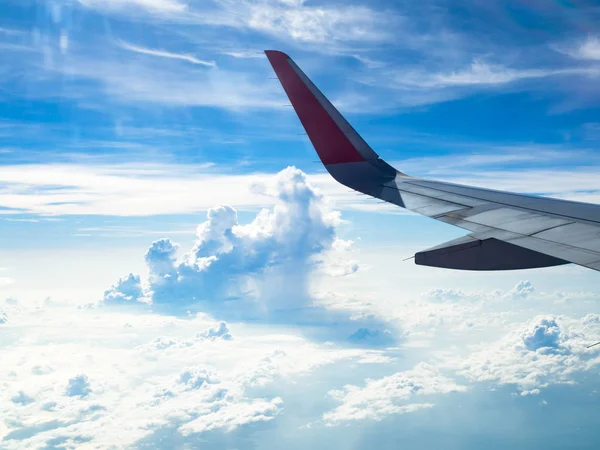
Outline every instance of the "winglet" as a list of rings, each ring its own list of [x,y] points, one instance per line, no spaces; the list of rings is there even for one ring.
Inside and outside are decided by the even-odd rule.
[[[385,170],[388,174],[397,173],[395,169],[383,162],[378,156],[338,111],[287,54],[274,50],[266,50],[265,53],[321,160],[331,173],[329,166],[348,163],[376,163],[380,169],[386,166]]]

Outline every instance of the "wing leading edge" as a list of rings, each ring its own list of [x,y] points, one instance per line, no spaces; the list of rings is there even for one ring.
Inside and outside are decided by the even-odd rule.
[[[600,205],[590,204],[490,190],[411,177],[397,170],[381,159],[293,61],[290,57],[279,51],[267,50],[266,54],[320,159],[329,173],[339,182],[355,190],[443,222],[463,228],[470,232],[466,237],[415,254],[415,262],[421,265],[468,270],[510,270],[543,267],[572,263],[600,271]]]

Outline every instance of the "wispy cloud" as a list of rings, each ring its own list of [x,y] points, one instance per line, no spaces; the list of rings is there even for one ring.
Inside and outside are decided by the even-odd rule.
[[[588,36],[584,41],[565,50],[562,51],[573,57],[578,59],[589,60],[600,60],[600,38],[597,36]]]
[[[0,27],[0,35],[11,36],[21,36],[27,33],[25,31],[10,28]]]
[[[168,52],[163,50],[153,49],[148,48],[135,45],[129,43],[124,41],[118,41],[121,48],[142,54],[171,59],[183,60],[194,64],[202,65],[210,67],[216,67],[216,61],[208,61],[199,59],[192,55]]]
[[[83,86],[76,81],[86,80],[98,83],[104,92],[101,100],[135,105],[144,102],[166,105],[185,106],[200,106],[230,109],[265,109],[280,108],[282,105],[280,88],[257,73],[219,69],[199,71],[191,67],[187,68],[180,67],[175,70],[171,67],[156,65],[142,59],[133,58],[127,61],[107,55],[104,59],[93,59],[80,55],[70,55],[68,58],[49,68],[49,74],[62,78],[66,75],[69,79],[60,92],[49,92],[41,86],[39,90],[35,90],[36,84],[29,86],[29,95],[60,95],[64,98],[84,98],[89,99],[98,93],[97,86],[87,84]],[[171,58],[174,56],[158,55]]]
[[[264,58],[264,53],[261,51],[222,51],[221,53],[235,58],[246,59]]]
[[[167,19],[187,23],[193,23],[216,26],[224,26],[236,29],[256,31],[283,40],[331,45],[337,42],[352,41],[356,42],[367,41],[371,42],[393,37],[389,25],[393,20],[394,13],[383,14],[367,6],[355,5],[348,5],[343,8],[327,5],[312,6],[298,0],[226,0],[184,4],[175,0],[111,0],[107,2],[99,0],[78,0],[86,6],[106,10],[124,11],[133,6],[144,8],[150,12],[159,12],[170,13]]]
[[[591,84],[587,80],[594,82],[600,75],[600,67],[591,64],[566,66],[558,64],[554,67],[537,67],[533,65],[515,68],[505,64],[488,62],[480,58],[476,58],[466,65],[441,64],[441,68],[435,67],[431,60],[419,66],[392,64],[373,67],[368,71],[354,73],[353,77],[360,83],[373,90],[370,95],[377,98],[377,103],[371,101],[371,105],[378,105],[380,110],[388,110],[400,107],[412,107],[450,101],[470,96],[478,92],[493,90],[527,91],[532,90],[547,90],[546,84],[533,84],[534,81],[549,79],[564,80],[577,79],[583,81],[576,86]],[[572,83],[552,84],[555,93],[558,88],[570,97],[576,89]],[[363,109],[368,111],[374,109],[367,106]],[[354,110],[363,108],[360,106],[350,108]]]
[[[134,7],[146,9],[152,12],[163,13],[177,13],[184,12],[187,8],[187,4],[178,0],[78,0],[82,5],[101,9],[120,8]]]
[[[469,143],[455,143],[447,142],[440,138],[446,146],[456,149],[452,154],[413,158],[393,163],[399,169],[413,175],[426,176],[472,173],[483,170],[502,170],[518,166],[522,168],[525,164],[529,170],[561,166],[563,170],[568,170],[567,165],[572,168],[578,164],[582,165],[589,164],[597,165],[600,161],[593,150],[578,149],[557,145],[524,144],[504,145],[483,142]],[[486,152],[480,152],[480,148],[485,148]]]
[[[244,210],[256,210],[271,204],[273,199],[256,190],[256,185],[270,175],[263,173],[232,175],[217,172],[217,168],[189,165],[153,164],[147,165],[133,164],[117,166],[56,164],[52,165],[16,165],[0,167],[0,183],[5,183],[0,195],[0,206],[12,208],[17,206],[25,212],[54,215],[87,214],[99,215],[140,216],[159,214],[193,213],[206,210],[219,204],[230,204]],[[327,174],[310,176],[312,181],[328,195],[336,208],[360,208],[366,205],[380,206],[369,199],[361,197],[337,183]]]
[[[278,36],[288,36],[294,40],[298,41],[326,43],[331,40],[354,41],[374,41],[383,39],[386,35],[385,29],[376,25],[382,25],[385,20],[384,16],[367,7],[357,6],[348,6],[344,8],[320,7],[307,6],[302,2],[288,2],[269,1],[265,2],[246,2],[246,7],[249,14],[245,17],[242,23],[249,28]]]
[[[400,87],[412,86],[418,88],[433,88],[431,89],[458,87],[495,86],[508,84],[524,80],[565,75],[600,75],[600,70],[593,67],[580,67],[549,69],[515,69],[497,64],[490,64],[477,59],[466,68],[462,70],[438,73],[417,71],[401,72],[395,74],[392,79]]]
[[[0,167],[0,182],[4,186],[0,194],[0,207],[9,208],[3,212],[12,214],[16,212],[46,215],[90,215],[145,216],[163,214],[183,214],[204,211],[219,204],[230,204],[242,210],[254,211],[271,204],[273,199],[254,189],[258,183],[274,174],[267,173],[235,174],[221,172],[219,166],[166,164],[87,165],[77,164],[15,165]],[[397,165],[400,169],[408,170],[414,174],[457,183],[518,192],[542,194],[580,200],[584,195],[593,201],[600,190],[597,175],[598,167],[558,167],[535,170],[511,169],[498,170],[492,165],[501,163],[506,167],[515,161],[509,154],[502,159],[477,155],[465,155],[461,162],[461,157],[441,159],[442,169],[437,169],[436,159],[411,160]],[[310,175],[310,181],[327,195],[332,206],[337,209],[392,213],[402,213],[406,211],[393,205],[380,203],[370,197],[360,196],[336,182],[326,173]]]

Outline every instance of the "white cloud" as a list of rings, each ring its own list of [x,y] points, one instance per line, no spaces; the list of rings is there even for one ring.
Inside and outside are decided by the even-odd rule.
[[[542,318],[528,325],[521,333],[521,338],[525,346],[528,350],[535,351],[542,349],[558,349],[560,346],[561,332],[560,327],[555,318],[551,317],[547,318]]]
[[[68,384],[65,391],[65,395],[72,397],[84,397],[92,392],[88,378],[85,374],[80,374],[68,380]]]
[[[13,279],[9,277],[0,277],[0,288],[10,285],[14,283],[14,279]]]
[[[293,40],[314,43],[322,43],[327,44],[333,41],[370,41],[383,39],[386,35],[385,26],[386,16],[366,7],[349,5],[343,8],[320,6],[306,6],[304,2],[258,1],[244,2],[248,13],[244,17],[245,25],[249,28],[279,37],[287,36]]]
[[[310,274],[320,267],[315,258],[331,250],[336,242],[336,226],[340,223],[339,214],[329,209],[322,194],[310,185],[305,174],[294,168],[288,168],[267,182],[255,185],[253,189],[273,198],[275,205],[271,210],[262,209],[253,221],[245,225],[239,225],[236,210],[227,205],[208,210],[207,221],[197,227],[197,239],[192,250],[178,258],[178,246],[166,238],[154,242],[147,252],[145,258],[149,271],[147,294],[156,306],[178,306],[195,303],[199,301],[212,302],[243,298],[245,302],[238,305],[239,310],[250,307],[255,313],[311,306]],[[139,277],[130,275],[118,281],[104,296],[107,301],[141,297]]]
[[[460,172],[487,170],[496,167],[507,167],[527,164],[529,166],[546,164],[555,165],[564,165],[575,158],[591,162],[594,158],[594,154],[583,149],[569,148],[559,145],[525,144],[499,145],[489,142],[459,142],[447,137],[438,137],[435,142],[426,140],[424,142],[430,145],[443,141],[446,146],[459,151],[449,155],[437,155],[433,157],[422,157],[403,160],[394,163],[406,173],[421,176],[432,176]],[[484,154],[477,151],[482,147],[488,149]]]
[[[331,345],[316,345],[281,329],[273,330],[241,325],[235,339],[209,339],[194,337],[198,329],[207,329],[202,335],[214,335],[214,320],[203,315],[183,319],[154,315],[137,315],[106,309],[79,309],[55,304],[40,308],[20,306],[14,310],[9,333],[21,338],[14,342],[0,342],[3,363],[0,372],[0,446],[7,449],[38,448],[48,446],[57,439],[101,448],[135,446],[144,440],[158,442],[153,433],[172,429],[176,439],[194,439],[211,430],[234,431],[248,424],[273,420],[286,407],[280,396],[267,393],[266,389],[283,380],[294,381],[301,375],[306,376],[318,367],[344,361],[357,361],[367,357],[376,360],[378,352],[336,348]],[[151,345],[157,338],[169,336],[174,341],[188,341],[190,345],[173,345],[162,348]],[[262,394],[255,394],[260,386]]]
[[[256,322],[298,326],[302,332],[318,340],[345,341],[362,346],[386,347],[396,343],[398,330],[381,315],[355,315],[350,311],[321,302],[315,288],[317,281],[354,275],[358,270],[358,261],[348,258],[352,242],[339,240],[336,227],[341,223],[339,213],[330,209],[324,196],[308,182],[307,176],[296,168],[288,168],[272,178],[253,186],[274,200],[274,207],[260,211],[250,223],[239,224],[236,209],[226,205],[209,209],[206,221],[197,227],[196,240],[190,250],[184,251],[169,239],[158,239],[146,250],[145,259],[148,270],[147,281],[142,282],[140,276],[131,274],[118,280],[104,295],[104,305],[131,305],[135,300],[152,305],[137,305],[142,309],[184,315],[201,311],[211,313],[230,321],[252,318]],[[225,322],[197,336],[204,339],[231,338]],[[166,348],[192,345],[190,341],[178,341],[162,338],[151,346]]]
[[[0,196],[0,206],[17,209],[0,211],[6,214],[18,212],[48,215],[96,215],[141,216],[159,214],[194,213],[207,210],[217,204],[229,204],[243,210],[256,210],[272,204],[272,199],[262,191],[251,188],[263,179],[273,175],[264,173],[242,174],[225,174],[219,172],[219,168],[200,165],[153,164],[139,164],[108,165],[60,164],[25,164],[0,167],[0,182],[5,184]],[[600,188],[597,177],[598,168],[594,166],[585,169],[572,167],[531,170],[487,170],[469,171],[447,170],[444,174],[436,173],[433,177],[444,181],[510,191],[540,194],[575,200],[594,201],[599,195]],[[356,210],[402,214],[406,211],[391,204],[378,203],[373,199],[360,196],[333,180],[328,173],[309,175],[310,181],[325,194],[333,207],[342,210]],[[436,167],[433,159],[421,167]],[[432,175],[422,172],[423,177]]]
[[[221,53],[235,58],[248,59],[255,59],[260,58],[260,59],[264,58],[264,54],[263,51],[222,51]]]
[[[120,40],[120,46],[125,49],[137,53],[164,58],[170,59],[174,59],[186,61],[191,63],[211,67],[216,67],[216,63],[212,61],[201,60],[192,55],[168,52],[168,51],[153,49],[148,48],[134,45]]]
[[[525,170],[520,169],[495,171],[491,170],[484,170],[471,173],[458,172],[439,177],[438,179],[456,183],[515,192],[540,194],[574,200],[579,200],[584,194],[580,190],[588,193],[588,198],[592,198],[592,194],[597,195],[599,188],[598,181],[593,176],[594,170],[571,168],[557,169]]]
[[[19,391],[18,393],[14,395],[11,399],[12,402],[16,404],[26,405],[30,403],[34,402],[34,399],[22,391]]]
[[[530,296],[534,291],[534,287],[530,281],[521,281],[510,291],[507,294],[507,296],[520,299],[524,299]]]
[[[199,70],[195,67],[179,67],[175,70],[171,66],[154,64],[141,57],[133,58],[117,58],[111,54],[93,59],[80,53],[71,52],[68,58],[48,67],[48,77],[53,75],[55,79],[80,80],[87,80],[95,82],[100,86],[102,95],[110,102],[137,104],[141,102],[158,105],[217,107],[231,110],[252,109],[274,109],[281,108],[281,93],[277,86],[258,73],[226,70],[215,67],[211,70]],[[68,82],[59,93],[62,97],[77,101],[90,98],[99,93],[95,87],[83,87],[79,84]],[[30,95],[55,96],[57,92],[47,92],[41,84],[37,90],[38,84],[32,79]],[[172,59],[183,55],[165,54],[158,55],[152,49],[154,55]]]
[[[205,367],[193,367],[184,369],[179,375],[178,380],[181,383],[186,386],[186,389],[197,389],[201,387],[206,383],[211,384],[215,384],[219,382],[216,378],[216,374],[210,369]]]
[[[120,278],[113,286],[104,293],[104,300],[107,304],[136,301],[143,298],[143,291],[141,281],[139,275],[129,274],[128,276]]]
[[[568,50],[566,53],[573,57],[578,59],[591,60],[600,60],[600,39],[596,36],[588,36],[585,41],[582,42],[577,46]]]
[[[21,36],[25,34],[26,34],[26,32],[21,30],[15,29],[10,28],[0,27],[0,34],[2,34],[8,36]]]
[[[529,59],[505,61],[502,56],[491,61],[488,57],[473,57],[473,53],[464,48],[457,51],[457,55],[447,60],[440,60],[430,55],[431,48],[423,48],[419,65],[399,64],[392,62],[387,65],[356,73],[354,77],[363,84],[372,87],[371,99],[377,94],[379,111],[392,110],[404,107],[412,107],[457,100],[481,91],[500,90],[520,91],[543,90],[548,91],[550,86],[555,90],[566,91],[569,98],[577,96],[577,90],[573,88],[572,79],[580,80],[582,86],[592,84],[600,75],[600,68],[592,64],[575,64],[568,66],[561,64],[537,64]],[[365,110],[369,112],[369,105],[359,95],[353,100],[347,93],[352,109],[357,110],[363,102]],[[496,48],[488,53],[496,53]]]
[[[599,71],[592,67],[581,67],[550,69],[515,69],[496,64],[491,64],[478,60],[474,60],[469,67],[461,70],[449,72],[433,72],[402,70],[393,73],[391,80],[399,88],[438,89],[484,86],[499,86],[523,80],[544,78],[557,76],[580,75],[599,75]]]
[[[592,326],[593,325],[600,324],[600,314],[591,313],[587,315],[586,315],[583,320],[584,325],[588,325]]]
[[[210,412],[197,419],[191,421],[180,427],[181,432],[185,436],[194,433],[200,433],[218,428],[222,428],[229,431],[246,424],[257,422],[273,420],[280,411],[281,406],[283,402],[278,396],[276,398],[269,400],[256,399],[239,405],[233,405],[229,404],[215,412]]]
[[[0,181],[6,185],[0,196],[0,206],[17,208],[27,212],[49,215],[66,214],[139,215],[193,213],[206,210],[217,204],[231,204],[244,210],[256,210],[273,203],[272,198],[251,187],[264,178],[266,174],[226,175],[216,173],[214,169],[204,166],[160,164],[136,164],[107,166],[67,164],[0,166]],[[363,201],[326,175],[311,176],[311,178],[341,200],[359,204]]]
[[[85,6],[128,13],[128,9],[133,6],[146,9],[149,13],[162,13],[164,18],[172,21],[229,27],[260,32],[276,38],[314,44],[329,45],[346,41],[375,41],[391,37],[389,24],[393,21],[394,14],[389,11],[385,14],[365,6],[348,5],[344,8],[325,5],[314,6],[303,1],[289,0],[226,0],[203,2],[191,2],[187,5],[175,0],[111,0],[107,2],[96,0],[78,0]]]
[[[521,70],[521,71],[499,66],[490,65],[481,61],[476,60],[471,64],[470,68],[460,72],[454,72],[447,74],[437,74],[432,81],[433,86],[439,87],[444,86],[479,85],[493,85],[510,83],[520,79],[535,78],[550,76],[552,72],[537,69]]]
[[[216,326],[210,328],[198,335],[203,338],[212,340],[219,339],[228,340],[232,339],[229,329],[226,322],[222,321]]]
[[[587,370],[600,364],[600,357],[586,349],[586,345],[593,336],[585,336],[582,321],[567,320],[552,316],[539,316],[524,324],[495,343],[481,345],[478,350],[469,356],[455,361],[459,373],[474,381],[513,385],[523,392],[539,389],[551,384],[570,382],[574,374]]]
[[[323,419],[326,423],[331,424],[348,421],[369,419],[380,420],[390,415],[417,411],[420,409],[432,407],[432,403],[413,403],[423,396],[465,391],[466,387],[441,374],[437,369],[427,364],[422,363],[410,370],[401,372],[376,380],[368,379],[364,387],[352,386],[345,386],[343,390],[330,392],[329,395],[342,404],[336,408],[324,414]]]
[[[133,7],[136,8],[141,8],[156,13],[181,13],[187,11],[187,4],[178,0],[77,0],[84,6],[102,9],[125,8]]]

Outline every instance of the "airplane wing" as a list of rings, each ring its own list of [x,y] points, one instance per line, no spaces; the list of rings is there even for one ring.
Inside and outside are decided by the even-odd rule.
[[[357,191],[469,231],[466,236],[415,254],[415,264],[428,266],[468,270],[511,270],[544,267],[573,263],[600,271],[600,205],[591,204],[491,190],[412,177],[398,171],[380,158],[310,80],[287,54],[269,49],[266,54],[312,143],[327,171],[339,182]]]

